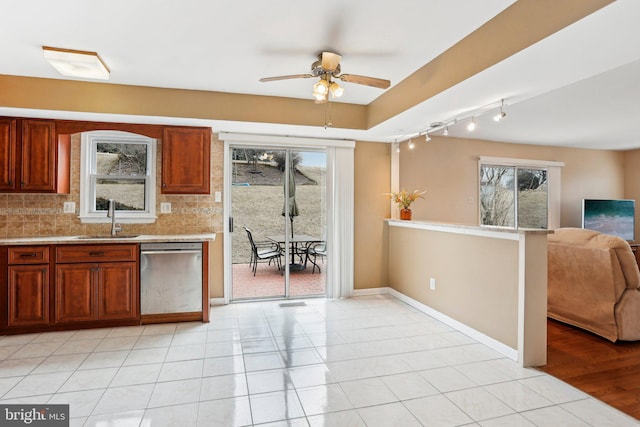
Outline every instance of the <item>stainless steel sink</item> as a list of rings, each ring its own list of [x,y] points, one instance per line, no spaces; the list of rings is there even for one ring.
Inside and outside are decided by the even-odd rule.
[[[117,235],[89,235],[75,236],[74,239],[81,239],[85,240],[96,239],[130,239],[134,238],[139,237],[139,235],[131,234],[121,234]]]

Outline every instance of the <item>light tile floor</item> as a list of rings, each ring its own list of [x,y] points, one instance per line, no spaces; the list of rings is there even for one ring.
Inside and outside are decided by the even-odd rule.
[[[210,324],[192,323],[156,325],[0,337],[0,398],[2,403],[70,403],[71,426],[333,426],[555,426],[637,426],[639,422],[564,383],[537,370],[520,368],[515,362],[388,295],[337,300],[308,299],[305,306],[280,307],[278,302],[256,302],[213,307]]]

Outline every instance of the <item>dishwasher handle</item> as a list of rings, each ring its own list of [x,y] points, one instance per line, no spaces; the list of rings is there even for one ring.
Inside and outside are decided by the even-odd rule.
[[[141,255],[147,255],[168,254],[202,254],[202,250],[156,250],[154,251],[140,251]]]

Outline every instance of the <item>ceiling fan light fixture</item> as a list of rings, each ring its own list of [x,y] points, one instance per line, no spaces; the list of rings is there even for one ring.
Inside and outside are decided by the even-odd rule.
[[[103,80],[108,80],[110,75],[110,71],[96,52],[81,51],[43,46],[43,54],[46,60],[62,75],[69,77]]]
[[[331,82],[329,89],[333,98],[337,98],[341,97],[344,93],[344,88],[343,88],[336,82]]]
[[[329,84],[326,80],[322,79],[320,80],[314,84],[313,89],[313,93],[316,97],[319,95],[326,96],[329,92]]]

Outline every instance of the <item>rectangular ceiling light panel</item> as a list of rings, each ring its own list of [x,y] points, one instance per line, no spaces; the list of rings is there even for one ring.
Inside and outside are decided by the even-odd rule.
[[[96,52],[91,52],[57,48],[43,46],[43,51],[45,59],[59,72],[63,75],[68,77],[92,79],[108,80],[110,71],[101,59]]]

